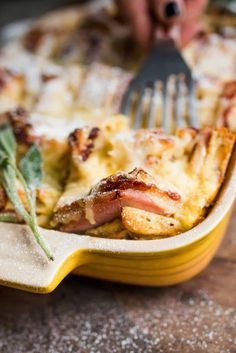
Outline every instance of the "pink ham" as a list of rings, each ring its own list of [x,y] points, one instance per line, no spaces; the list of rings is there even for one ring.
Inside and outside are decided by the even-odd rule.
[[[146,182],[140,179],[150,179],[147,173],[141,170],[136,170],[128,174],[117,174],[103,180],[92,189],[90,195],[84,198],[74,202],[59,209],[54,218],[58,224],[59,229],[68,232],[84,232],[87,230],[111,221],[120,216],[123,207],[127,206],[166,216],[170,216],[174,214],[179,207],[181,198],[180,195],[174,192],[160,190],[155,184]]]

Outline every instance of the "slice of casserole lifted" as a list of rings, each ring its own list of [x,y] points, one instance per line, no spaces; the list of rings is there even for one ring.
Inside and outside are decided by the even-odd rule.
[[[187,128],[180,130],[173,136],[168,136],[158,129],[133,131],[128,128],[123,117],[117,115],[116,123],[108,123],[101,128],[95,128],[87,127],[75,130],[69,137],[69,144],[71,152],[71,163],[70,174],[65,189],[56,207],[52,223],[53,227],[68,232],[82,233],[115,238],[154,238],[170,236],[186,231],[200,222],[215,199],[223,180],[235,141],[235,134],[225,128],[197,130]]]

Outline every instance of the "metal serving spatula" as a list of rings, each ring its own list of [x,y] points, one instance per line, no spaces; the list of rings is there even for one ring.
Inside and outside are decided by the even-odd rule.
[[[187,125],[193,127],[198,128],[198,122],[195,111],[195,87],[193,77],[190,69],[184,60],[180,52],[176,47],[172,39],[165,40],[159,40],[150,53],[137,75],[131,83],[124,97],[121,112],[126,115],[128,115],[135,110],[134,115],[134,128],[137,129],[144,126],[150,128],[155,127],[155,117],[154,105],[156,85],[157,82],[161,82],[161,86],[162,104],[162,127],[166,133],[169,133],[171,124],[168,112],[168,82],[171,77],[175,76],[175,122],[176,127],[183,127],[183,113],[184,109],[182,96],[183,94],[181,87],[183,83],[186,85],[188,93],[188,102],[189,120]],[[151,97],[148,109],[145,99],[145,92],[148,88]],[[147,116],[146,123],[143,125],[143,117],[144,107],[148,111]],[[135,109],[133,109],[133,99],[135,95],[136,101]]]

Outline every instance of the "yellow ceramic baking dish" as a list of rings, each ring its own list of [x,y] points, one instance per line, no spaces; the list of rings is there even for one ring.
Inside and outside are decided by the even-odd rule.
[[[0,232],[1,236],[0,247],[0,284],[38,293],[48,293],[55,289],[67,274],[73,272],[79,275],[84,275],[109,280],[132,284],[155,286],[165,286],[180,283],[196,275],[205,268],[214,255],[224,235],[233,206],[236,194],[236,151],[234,151],[222,189],[215,204],[204,221],[189,231],[170,238],[154,240],[119,240],[99,238],[69,234],[48,230],[41,230],[54,250],[55,258],[54,262],[48,262],[41,253],[27,227],[19,225],[0,223]]]

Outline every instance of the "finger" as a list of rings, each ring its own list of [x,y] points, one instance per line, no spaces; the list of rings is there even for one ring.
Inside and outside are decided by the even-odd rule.
[[[200,17],[207,5],[208,1],[206,0],[185,0],[185,5],[186,9],[185,16],[185,20],[191,22],[192,20],[196,20]]]
[[[180,37],[181,39],[179,43],[181,47],[183,47],[187,45],[196,34],[202,30],[203,26],[202,22],[201,21],[197,21],[193,22],[191,20],[190,22],[186,22],[182,24],[181,29],[181,35]]]
[[[197,33],[201,31],[203,27],[202,23],[199,21],[194,23],[190,22],[190,23],[179,24],[172,26],[167,29],[163,28],[163,26],[157,26],[155,30],[155,40],[166,39],[172,38],[175,42],[176,46],[180,48],[186,46]]]
[[[197,33],[201,31],[203,27],[201,22],[199,21],[197,22],[191,22],[180,24],[179,24],[169,27],[169,29],[165,31],[165,35],[164,33],[165,38],[172,38],[174,41],[177,47],[181,48],[187,45]]]
[[[132,29],[134,37],[139,44],[144,48],[148,48],[150,43],[151,38],[152,28],[151,20],[149,15],[148,0],[121,0],[118,2],[123,13],[123,14],[129,23]]]
[[[156,16],[162,24],[169,26],[178,23],[182,20],[185,15],[186,8],[185,7],[185,2],[182,0],[152,0],[152,5],[154,12]]]
[[[202,28],[200,17],[205,8],[207,4],[207,0],[183,0],[185,1],[177,0],[173,1],[167,0],[154,0],[153,5],[156,5],[155,11],[163,26],[160,29],[160,23],[157,29],[155,35],[155,39],[160,37],[165,38],[172,38],[175,42],[177,46],[181,47],[186,45]],[[166,7],[169,12],[168,6],[172,5],[170,6],[176,6],[172,4],[177,4],[177,8],[172,9],[173,16],[169,18],[165,19],[166,13]]]

